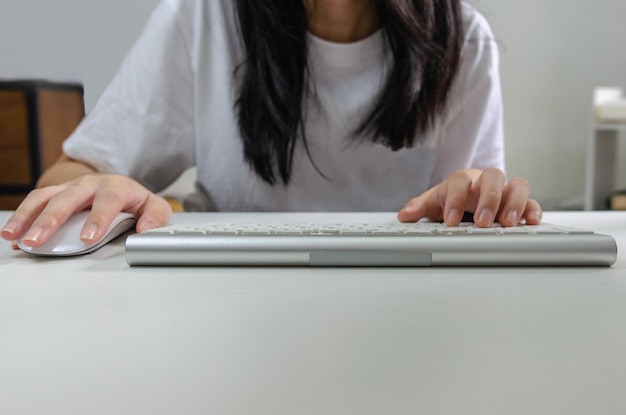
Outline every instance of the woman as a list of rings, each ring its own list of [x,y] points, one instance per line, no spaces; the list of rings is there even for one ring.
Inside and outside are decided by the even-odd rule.
[[[415,221],[423,217],[456,225],[467,210],[479,226],[489,226],[496,220],[506,226],[540,223],[541,210],[524,179],[505,180],[497,47],[486,21],[471,7],[456,0],[237,0],[162,0],[145,30],[95,107],[64,145],[64,156],[39,179],[38,188],[29,195],[3,228],[2,237],[38,247],[73,213],[91,206],[91,213],[80,236],[87,241],[99,239],[116,213],[124,210],[138,215],[137,232],[165,225],[172,214],[167,202],[155,195],[187,168],[197,166],[201,210],[397,210],[399,221]]]

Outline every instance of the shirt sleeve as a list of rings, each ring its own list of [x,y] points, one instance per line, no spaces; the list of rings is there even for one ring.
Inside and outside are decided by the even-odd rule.
[[[505,161],[502,98],[500,82],[498,45],[485,19],[474,11],[474,16],[467,28],[466,38],[461,57],[461,66],[450,93],[448,106],[436,146],[436,159],[430,186],[434,186],[444,180],[455,170],[473,168],[482,169],[493,167],[505,170]]]
[[[194,165],[194,107],[193,76],[188,44],[177,20],[176,2],[163,0],[152,14],[142,34],[123,62],[120,68],[94,107],[64,144],[63,150],[69,157],[86,162],[101,172],[122,174],[132,177],[152,191],[159,191],[169,185],[185,170]]]

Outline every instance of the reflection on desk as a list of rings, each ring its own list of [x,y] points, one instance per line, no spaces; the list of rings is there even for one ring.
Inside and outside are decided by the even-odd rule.
[[[545,222],[585,228],[614,236],[618,244],[618,260],[611,268],[474,268],[470,269],[378,268],[130,268],[125,262],[123,240],[117,241],[88,256],[65,259],[40,259],[12,250],[7,242],[0,243],[0,406],[5,414],[215,413],[226,414],[362,414],[402,413],[451,414],[626,414],[626,270],[626,212],[546,212]],[[199,221],[208,214],[176,214],[174,222]],[[0,222],[5,222],[10,212],[0,212]],[[352,220],[363,220],[359,213]]]

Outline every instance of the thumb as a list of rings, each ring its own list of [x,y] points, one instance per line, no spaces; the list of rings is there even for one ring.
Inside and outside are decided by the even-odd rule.
[[[432,221],[438,221],[442,220],[443,214],[443,209],[438,200],[437,194],[439,185],[430,189],[418,196],[410,200],[398,213],[398,220],[402,222],[415,222],[423,218],[427,218]]]
[[[165,199],[155,195],[151,195],[139,212],[136,229],[139,233],[152,229],[166,226],[171,218],[172,214],[172,209]]]

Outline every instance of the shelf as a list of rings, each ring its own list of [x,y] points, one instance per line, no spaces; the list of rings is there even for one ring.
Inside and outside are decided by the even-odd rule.
[[[599,131],[615,131],[626,132],[626,122],[624,123],[596,123],[593,125],[593,129]]]

